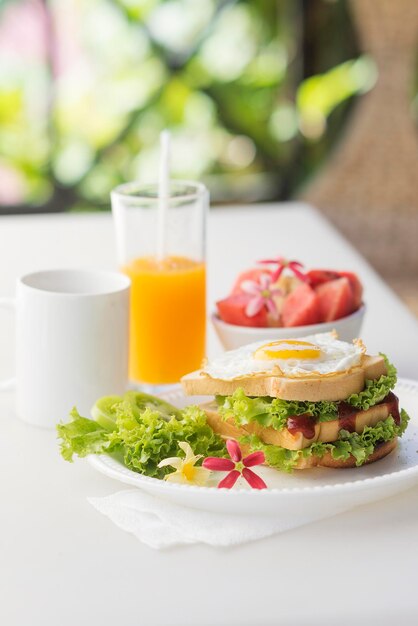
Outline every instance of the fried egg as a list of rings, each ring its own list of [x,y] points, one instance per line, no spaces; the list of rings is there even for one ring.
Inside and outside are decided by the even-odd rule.
[[[296,378],[317,375],[329,376],[348,371],[360,365],[366,349],[360,340],[356,340],[352,344],[338,340],[335,332],[307,336],[302,338],[253,343],[225,353],[207,364],[202,371],[213,378],[225,380],[233,380],[245,377],[261,375],[268,375],[292,377]]]

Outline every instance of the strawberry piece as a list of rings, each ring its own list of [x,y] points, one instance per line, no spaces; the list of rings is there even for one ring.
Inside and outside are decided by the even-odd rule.
[[[265,307],[253,317],[246,316],[245,310],[248,303],[252,296],[248,294],[238,293],[239,294],[232,295],[216,303],[219,316],[224,322],[240,326],[263,327],[267,327],[267,312]]]
[[[358,277],[355,273],[343,271],[338,273],[342,277],[346,277],[350,283],[353,295],[353,311],[357,310],[362,304],[363,287]]]
[[[318,299],[316,292],[306,283],[302,283],[292,292],[284,300],[282,311],[282,322],[285,327],[291,327],[314,324],[321,321]]]
[[[241,273],[235,282],[230,295],[234,295],[244,293],[241,288],[241,285],[244,281],[249,280],[259,283],[259,279],[261,274],[266,274],[270,275],[273,273],[267,269],[263,268],[254,268]]]
[[[351,313],[354,309],[354,301],[353,292],[349,281],[347,277],[341,277],[318,286],[316,289],[319,304],[319,308],[322,321],[327,322],[333,321],[341,318]]]
[[[310,270],[307,274],[308,279],[311,286],[315,287],[319,285],[330,281],[340,277],[340,273],[332,270],[316,269],[318,270]]]

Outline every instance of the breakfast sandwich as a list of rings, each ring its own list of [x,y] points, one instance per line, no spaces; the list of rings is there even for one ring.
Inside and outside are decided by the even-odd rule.
[[[223,437],[236,440],[249,452],[260,450],[264,452],[267,464],[278,469],[289,471],[320,466],[339,468],[354,467],[379,460],[396,448],[397,440],[404,432],[409,419],[407,413],[399,408],[398,398],[392,391],[396,383],[396,370],[384,355],[372,356],[367,354],[364,344],[359,340],[349,343],[338,340],[336,332],[307,336],[303,338],[254,343],[226,353],[207,363],[202,369],[182,377],[182,384],[186,394],[215,396],[215,399],[202,405],[211,428]]]

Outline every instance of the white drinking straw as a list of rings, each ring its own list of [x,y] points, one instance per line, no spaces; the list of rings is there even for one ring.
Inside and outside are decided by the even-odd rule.
[[[168,208],[170,193],[170,134],[168,130],[164,130],[160,135],[160,155],[159,168],[158,191],[158,215],[157,238],[157,259],[161,261],[165,258],[166,238],[166,227]]]

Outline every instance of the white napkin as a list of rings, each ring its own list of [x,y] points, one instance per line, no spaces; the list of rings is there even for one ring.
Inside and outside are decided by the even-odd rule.
[[[88,500],[97,510],[105,515],[120,528],[135,535],[139,540],[154,549],[163,549],[177,545],[202,543],[217,547],[226,547],[245,543],[266,537],[317,521],[329,516],[329,512],[325,513],[318,511],[306,513],[304,517],[282,514],[278,517],[245,516],[218,514],[179,506],[164,500],[156,498],[138,489],[131,489],[118,492],[109,496],[88,498]]]

